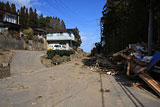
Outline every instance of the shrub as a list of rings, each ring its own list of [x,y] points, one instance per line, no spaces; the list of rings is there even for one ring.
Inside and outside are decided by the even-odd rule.
[[[55,55],[58,55],[62,57],[63,56],[71,56],[69,55],[76,53],[72,50],[48,50],[47,53],[47,57],[48,59],[52,59]]]
[[[26,29],[22,32],[27,35],[28,39],[31,40],[33,39],[33,32],[32,28],[27,28],[29,29]]]
[[[33,35],[33,31],[32,28],[28,28],[27,30],[26,28],[23,32],[24,34],[29,35]]]

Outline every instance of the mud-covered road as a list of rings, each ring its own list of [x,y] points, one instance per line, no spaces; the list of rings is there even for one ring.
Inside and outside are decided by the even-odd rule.
[[[155,96],[149,92],[138,88],[127,86],[127,80],[121,76],[114,76],[102,74],[95,72],[91,71],[88,67],[83,64],[85,58],[72,61],[55,66],[50,68],[46,68],[45,66],[41,64],[40,60],[40,56],[41,56],[46,52],[26,51],[16,51],[16,54],[13,59],[11,65],[11,74],[12,76],[5,79],[0,79],[0,107],[59,107],[159,107],[160,103],[160,100]]]

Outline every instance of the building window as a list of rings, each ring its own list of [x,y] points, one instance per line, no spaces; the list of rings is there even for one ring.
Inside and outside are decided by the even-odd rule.
[[[68,33],[71,38],[71,34],[73,33],[69,32]]]
[[[6,14],[4,20],[5,21],[12,23],[17,23],[17,20],[15,16],[10,15]]]
[[[63,36],[63,32],[59,32],[61,33],[57,33],[57,36]]]

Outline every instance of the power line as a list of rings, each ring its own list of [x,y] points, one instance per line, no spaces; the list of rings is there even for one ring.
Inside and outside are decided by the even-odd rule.
[[[77,19],[77,18],[73,17],[73,15],[70,14],[71,13],[66,10],[66,7],[63,6],[55,0],[54,0],[55,2],[53,3],[53,1],[52,2],[47,0],[47,1],[50,5],[53,6],[57,11],[60,11],[60,14],[62,11],[63,15],[65,15],[66,17],[68,17],[69,20],[71,20],[72,22],[78,23],[78,24],[82,24],[81,22],[81,20]],[[89,23],[89,21],[86,23],[85,24]],[[93,22],[93,21],[90,21],[90,22]],[[61,10],[63,8],[63,10]],[[83,25],[84,25],[84,22]],[[72,18],[72,19],[71,18]],[[94,21],[95,22],[95,21]]]
[[[76,16],[80,16],[77,12],[73,11],[71,10],[73,9],[71,9],[60,0],[57,1],[60,2],[64,8],[68,10],[68,12],[73,13],[71,14],[75,14],[75,15],[74,17],[76,18],[78,17],[75,17]],[[91,22],[89,21],[85,20],[87,21],[84,22]],[[86,17],[83,17],[81,16],[83,19]],[[56,1],[58,0],[54,0]]]
[[[88,22],[89,23],[89,22],[93,22],[93,21],[87,21],[87,20],[85,21],[83,17],[83,21],[77,17],[76,16],[80,15],[73,11],[68,6],[64,5],[64,3],[61,1],[60,0],[57,1],[57,0],[55,0],[55,1],[58,5],[61,6],[71,17],[80,22]],[[74,14],[77,14],[77,15],[74,15]],[[59,2],[58,1],[59,1]]]
[[[71,19],[69,15],[65,12],[65,13],[60,9],[58,9],[59,7],[57,4],[52,2],[48,0],[46,0],[48,3],[49,4],[58,11],[60,12],[58,13],[63,13],[63,15],[65,15],[67,17],[72,21],[77,23],[77,21],[73,20],[75,21],[72,20]]]

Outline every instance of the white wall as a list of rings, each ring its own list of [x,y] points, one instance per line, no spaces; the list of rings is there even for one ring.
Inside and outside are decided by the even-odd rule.
[[[75,41],[75,37],[73,33],[72,32],[68,33],[70,32],[64,32],[62,33],[49,33],[45,36],[47,36],[47,41],[56,40],[71,40]]]

